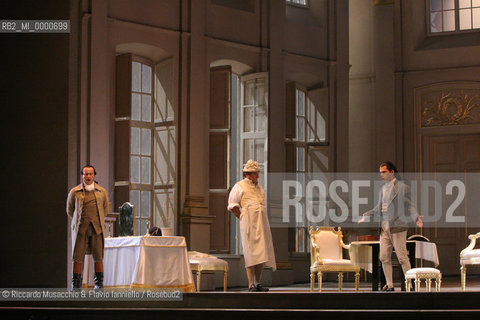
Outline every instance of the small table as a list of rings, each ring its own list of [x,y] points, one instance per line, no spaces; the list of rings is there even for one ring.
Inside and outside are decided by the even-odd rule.
[[[146,236],[134,236],[132,237],[114,237],[105,239],[104,264],[104,287],[109,288],[173,288],[182,290],[184,292],[194,292],[195,288],[187,252],[186,241],[184,237],[170,236],[166,237]],[[86,258],[86,271],[92,269],[89,273],[93,273],[93,261],[92,260],[90,268]]]
[[[353,263],[357,265],[371,273],[372,273],[372,291],[379,291],[379,284],[383,285],[385,281],[381,264],[378,259],[379,253],[379,247],[380,241],[354,241],[350,243],[350,257]],[[431,242],[417,241],[407,241],[406,245],[408,250],[410,263],[413,268],[416,264],[416,258],[422,259],[433,262],[435,266],[438,266],[439,262],[436,244]],[[402,286],[404,285],[404,281],[402,281]],[[378,257],[374,259],[371,257]]]

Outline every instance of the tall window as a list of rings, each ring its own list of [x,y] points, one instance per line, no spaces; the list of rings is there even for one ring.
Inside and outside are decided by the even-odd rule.
[[[210,72],[210,139],[209,143],[210,171],[216,173],[209,176],[209,207],[211,214],[215,216],[211,229],[210,249],[212,253],[232,253],[241,254],[239,226],[236,219],[229,219],[232,215],[227,211],[228,197],[231,188],[238,180],[242,179],[242,170],[245,163],[250,159],[257,160],[262,171],[258,181],[266,188],[265,173],[267,169],[267,121],[268,85],[266,72],[241,76],[233,73],[229,65],[211,67]]]
[[[480,0],[428,0],[430,21],[430,32],[433,33],[451,32],[458,31],[466,31],[480,28]]]
[[[268,86],[266,73],[243,76],[241,79],[242,89],[240,116],[240,139],[239,143],[240,149],[239,166],[240,170],[248,160],[252,159],[258,162],[260,170],[259,182],[266,192],[267,182],[265,175],[267,168],[267,112],[268,94],[267,90]]]
[[[119,206],[127,200],[135,206],[135,235],[144,235],[150,226],[174,227],[175,167],[176,154],[173,93],[173,74],[172,63],[168,60],[156,65],[151,61],[126,54],[117,57],[115,144],[115,206]]]
[[[145,234],[151,219],[152,195],[152,140],[154,123],[152,114],[153,96],[153,67],[147,64],[135,61],[132,62],[131,112],[130,167],[130,202],[135,206],[135,234]]]
[[[305,187],[311,174],[315,173],[328,171],[328,156],[329,152],[327,136],[328,106],[328,89],[324,88],[309,90],[294,83],[287,83],[287,108],[292,110],[290,113],[295,120],[289,126],[287,118],[287,126],[290,130],[289,136],[290,149],[295,155],[291,160],[289,167],[297,174],[297,180]],[[309,224],[305,216],[305,212],[295,214],[301,219],[296,218],[296,227],[291,229],[290,244],[290,251],[299,252],[308,252],[308,246],[307,236]]]

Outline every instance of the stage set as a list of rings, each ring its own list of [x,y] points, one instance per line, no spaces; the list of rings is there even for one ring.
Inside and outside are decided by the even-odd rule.
[[[466,284],[461,282],[461,277],[443,277],[433,272],[434,268],[422,268],[423,262],[438,266],[439,262],[435,244],[427,241],[409,240],[407,245],[412,266],[421,267],[415,269],[420,276],[409,293],[410,287],[405,288],[401,271],[396,273],[396,292],[385,292],[378,290],[385,284],[379,260],[371,257],[378,256],[378,241],[356,241],[347,245],[343,244],[341,230],[324,227],[310,230],[312,264],[310,269],[312,276],[312,283],[272,287],[269,292],[249,292],[244,288],[227,288],[228,263],[214,256],[197,252],[188,252],[185,238],[180,236],[136,236],[107,238],[105,242],[105,291],[112,289],[139,290],[152,288],[175,289],[184,292],[181,301],[149,300],[127,301],[104,300],[86,301],[2,301],[0,309],[3,318],[34,319],[149,319],[153,318],[172,319],[182,318],[201,319],[207,318],[220,319],[225,317],[239,319],[250,317],[268,319],[293,317],[298,318],[309,318],[313,316],[323,316],[350,319],[356,319],[421,317],[425,319],[471,319],[480,315],[480,278],[475,275],[467,276]],[[223,274],[224,286],[212,291],[198,292],[202,273],[209,275],[217,273]],[[478,257],[471,259],[479,250],[474,248],[480,233],[470,236],[471,244],[461,253],[463,269],[479,263]],[[92,289],[92,261],[87,261],[85,271],[83,291]],[[320,288],[318,284],[321,274],[341,272],[337,280],[325,279]],[[321,251],[321,244],[328,245],[335,257],[324,257],[326,250]],[[342,259],[343,248],[348,250],[351,260]],[[343,264],[332,263],[336,259]],[[342,274],[348,274],[344,282]]]

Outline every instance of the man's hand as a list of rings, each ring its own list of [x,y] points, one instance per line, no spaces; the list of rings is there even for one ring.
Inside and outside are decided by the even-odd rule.
[[[364,223],[366,219],[366,216],[362,216],[362,217],[358,222],[358,224]]]
[[[424,227],[423,226],[422,216],[418,216],[416,223],[416,225],[420,228]]]

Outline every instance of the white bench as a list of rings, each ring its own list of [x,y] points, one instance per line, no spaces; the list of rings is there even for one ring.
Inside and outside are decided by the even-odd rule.
[[[439,293],[441,284],[441,273],[438,269],[432,268],[412,268],[406,272],[405,277],[405,281],[406,291],[410,293],[411,287],[411,280],[413,279],[415,282],[415,289],[418,293],[420,290],[421,280],[424,279],[426,283],[426,288],[428,292],[431,292],[431,280],[435,278],[436,290]]]

